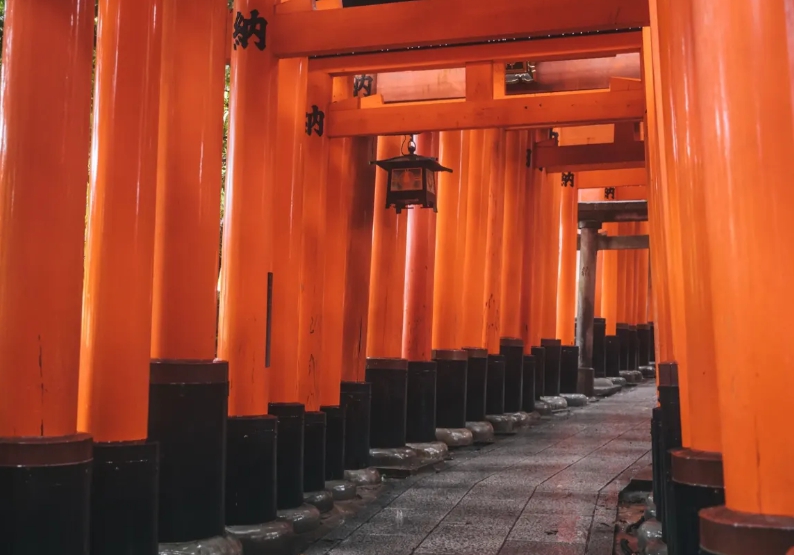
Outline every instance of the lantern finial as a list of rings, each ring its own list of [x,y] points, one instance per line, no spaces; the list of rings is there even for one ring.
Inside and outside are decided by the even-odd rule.
[[[414,138],[413,134],[412,134],[407,137],[409,137],[408,146],[408,151],[409,155],[415,155],[416,149],[417,147]]]

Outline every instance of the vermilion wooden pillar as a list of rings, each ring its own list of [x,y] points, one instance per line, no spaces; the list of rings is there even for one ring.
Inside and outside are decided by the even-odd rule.
[[[406,210],[399,215],[392,209],[386,209],[386,191],[388,171],[376,171],[372,253],[367,342],[367,357],[399,357],[402,349],[402,337],[407,217]],[[399,156],[403,137],[378,137],[377,160]]]
[[[456,313],[454,331],[454,344],[456,349],[464,345],[464,322],[466,311],[463,305],[463,292],[466,281],[465,272],[459,270],[466,269],[465,262],[468,234],[468,224],[469,186],[472,166],[470,162],[472,150],[472,145],[476,144],[476,134],[472,131],[462,131],[460,175],[457,214],[455,248],[455,257],[457,268],[452,284],[456,308]]]
[[[544,219],[544,237],[546,241],[544,245],[542,263],[544,275],[543,282],[542,337],[547,338],[556,338],[557,306],[557,297],[559,270],[559,255],[561,246],[559,229],[560,225],[560,209],[562,197],[561,174],[548,174],[545,185],[548,190],[547,204],[544,209],[548,211]]]
[[[561,192],[559,227],[560,243],[558,263],[559,267],[557,283],[556,312],[556,337],[561,339],[564,345],[574,344],[574,323],[576,308],[576,282],[578,222],[578,194],[575,185],[575,174],[574,181],[570,186],[561,187]]]
[[[447,350],[459,348],[456,338],[456,333],[460,312],[460,301],[456,296],[455,283],[459,276],[460,261],[455,257],[459,234],[465,235],[465,226],[460,228],[459,211],[461,204],[461,191],[462,149],[463,131],[440,132],[440,163],[452,169],[453,173],[441,172],[438,176],[438,214],[436,220],[436,237],[433,288],[433,315],[432,348]]]
[[[90,117],[94,3],[87,0],[31,2],[27,0],[6,1],[1,83],[0,152],[0,317],[3,331],[0,343],[0,481],[4,484],[0,502],[0,513],[7,515],[0,523],[3,548],[11,552],[88,554],[91,437],[77,432],[78,381],[83,247]],[[60,473],[52,474],[53,463],[61,464]],[[59,451],[68,452],[69,456],[59,458]],[[38,462],[30,455],[38,451]]]
[[[601,314],[606,320],[606,335],[616,335],[616,325],[618,321],[618,289],[619,285],[618,258],[618,251],[609,250],[602,253],[603,264],[602,279]],[[607,223],[603,225],[604,233],[608,236],[617,236],[619,233],[619,224],[615,223]]]
[[[488,166],[487,221],[485,228],[486,236],[484,288],[481,307],[484,312],[484,319],[482,333],[482,343],[492,355],[500,354],[500,319],[502,263],[505,190],[505,150],[506,134],[504,130],[487,130],[483,153],[484,174]]]
[[[526,176],[526,184],[527,190],[524,227],[525,246],[522,273],[522,317],[526,319],[522,324],[522,338],[525,343],[525,352],[529,352],[532,346],[539,346],[542,333],[543,281],[543,248],[545,237],[543,223],[544,203],[548,198],[549,188],[546,183],[546,175],[544,171],[529,167]],[[546,138],[548,131],[534,131],[532,145]]]
[[[505,183],[502,260],[500,316],[500,330],[502,337],[521,338],[521,298],[523,263],[525,245],[523,224],[526,217],[525,211],[526,197],[526,155],[528,132],[507,131],[506,135],[505,150],[505,168],[504,179]]]
[[[793,170],[794,118],[790,88],[792,77],[788,2],[777,0],[755,4],[707,1],[692,3],[692,37],[702,142],[703,161],[709,177],[701,183],[709,209],[705,216],[710,257],[715,349],[718,377],[726,508],[707,509],[701,513],[701,545],[706,553],[784,553],[794,542],[794,478],[790,462],[794,456],[794,435],[781,427],[794,383],[790,367],[791,328],[788,324],[792,299],[791,280],[794,275],[794,261],[789,252],[793,236],[790,220],[794,195],[787,181]],[[728,86],[727,59],[740,64],[755,60],[754,72],[760,83],[774,79],[781,87]],[[763,195],[746,194],[747,182],[765,183]]]
[[[637,284],[635,293],[636,301],[636,307],[635,320],[637,324],[644,324],[650,321],[648,313],[649,269],[649,254],[648,249],[642,249],[637,252],[637,268],[636,272],[637,278]],[[647,222],[639,222],[637,233],[640,235],[648,235],[649,231],[649,227]]]
[[[156,550],[157,462],[156,446],[146,443],[150,385],[149,370],[152,323],[152,289],[157,171],[161,52],[161,2],[157,0],[108,0],[99,4],[89,213],[86,250],[78,428],[94,435],[95,450],[92,553],[111,553],[120,549],[141,552]]]

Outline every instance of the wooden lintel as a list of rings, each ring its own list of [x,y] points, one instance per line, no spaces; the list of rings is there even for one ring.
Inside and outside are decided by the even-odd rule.
[[[338,137],[370,135],[382,135],[436,131],[491,128],[518,126],[535,127],[548,127],[605,123],[639,120],[643,117],[645,110],[644,91],[626,91],[614,92],[600,90],[593,91],[512,96],[484,101],[452,101],[394,104],[376,108],[339,110],[332,105],[326,119],[326,128],[330,137]]]
[[[600,189],[612,187],[620,187],[643,186],[647,185],[647,172],[645,168],[637,168],[633,169],[600,170],[590,171],[582,171],[576,174],[576,187],[579,189]]]
[[[643,142],[631,141],[626,142],[565,146],[536,147],[533,152],[533,166],[552,173],[600,170],[641,168],[645,167],[645,146]]]
[[[637,250],[649,248],[649,235],[615,236],[599,235],[597,245],[598,251],[607,250]],[[580,237],[577,237],[577,249],[580,249]]]
[[[592,221],[604,223],[612,222],[648,221],[648,208],[647,201],[643,200],[639,201],[633,200],[629,201],[578,202],[578,221]]]
[[[626,32],[499,42],[462,46],[453,46],[314,58],[309,61],[309,71],[325,71],[334,75],[454,68],[463,66],[467,63],[493,61],[506,63],[518,60],[551,61],[605,57],[641,51],[642,35],[638,30]]]
[[[580,0],[534,0],[530,3],[516,0],[422,0],[350,8],[274,14],[268,28],[270,46],[277,57],[293,57],[362,52],[373,52],[389,49],[476,42],[597,31],[612,31],[618,29],[635,29],[650,25],[649,9],[647,0],[599,0],[583,8]]]

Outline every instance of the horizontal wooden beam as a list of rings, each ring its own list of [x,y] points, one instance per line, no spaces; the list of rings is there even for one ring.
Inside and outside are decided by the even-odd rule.
[[[531,2],[514,0],[419,0],[349,8],[274,14],[268,28],[269,46],[277,57],[293,57],[362,52],[375,52],[388,49],[477,42],[598,31],[648,27],[650,20],[647,0],[601,0],[584,4],[579,0],[535,0]]]
[[[326,128],[330,137],[373,135],[387,135],[435,131],[508,127],[546,127],[608,123],[618,121],[631,121],[641,119],[645,111],[644,91],[626,91],[614,92],[601,90],[593,91],[513,96],[497,99],[473,101],[444,101],[436,102],[395,104],[369,108],[347,109],[335,109],[333,103],[326,119]],[[336,108],[344,108],[349,105],[340,105]]]
[[[496,61],[500,62],[531,61],[553,61],[604,57],[641,51],[642,35],[639,31],[626,32],[549,38],[529,39],[461,46],[453,46],[314,58],[309,61],[309,71],[324,71],[333,75],[338,75],[452,68],[461,67],[470,62]]]
[[[633,169],[621,169],[605,170],[583,171],[576,174],[576,187],[579,189],[600,189],[614,187],[643,186],[647,184],[647,171],[643,168],[637,168]]]
[[[570,172],[577,172],[593,170],[644,168],[645,164],[645,146],[643,142],[632,141],[628,142],[568,146],[537,146],[532,153],[532,163],[534,168],[541,168],[551,173]]]
[[[649,235],[615,236],[599,235],[597,239],[597,250],[640,250],[649,248]],[[580,236],[577,236],[577,250],[581,250],[581,245]]]
[[[578,202],[578,221],[592,221],[604,223],[613,222],[648,221],[648,210],[647,201],[615,201],[593,202]]]

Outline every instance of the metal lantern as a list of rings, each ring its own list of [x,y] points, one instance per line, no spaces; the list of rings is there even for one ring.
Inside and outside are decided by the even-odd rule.
[[[371,162],[388,172],[386,203],[386,209],[394,206],[398,215],[405,207],[418,206],[425,208],[432,208],[437,212],[436,199],[437,194],[436,179],[436,172],[443,171],[452,173],[452,169],[440,165],[437,158],[420,156],[415,154],[416,146],[412,135],[408,143],[408,154],[388,159]]]

